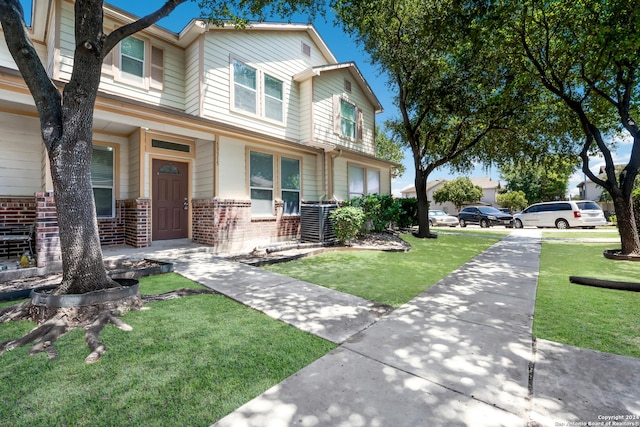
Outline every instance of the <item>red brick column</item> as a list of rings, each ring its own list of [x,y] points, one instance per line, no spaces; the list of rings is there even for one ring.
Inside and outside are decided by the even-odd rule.
[[[151,199],[139,198],[137,199],[131,199],[123,201],[124,213],[125,244],[138,248],[142,248],[150,246],[151,242]]]

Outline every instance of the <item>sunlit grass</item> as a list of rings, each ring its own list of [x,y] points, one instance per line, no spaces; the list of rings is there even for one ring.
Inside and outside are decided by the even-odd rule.
[[[201,295],[147,304],[152,310],[130,312],[123,319],[134,328],[132,332],[122,332],[109,324],[100,336],[108,349],[100,363],[84,364],[84,358],[88,353],[82,329],[73,331],[56,342],[59,358],[50,362],[44,354],[29,356],[25,347],[0,355],[0,403],[1,425],[22,426],[94,426],[98,425],[131,426],[135,425],[154,426],[176,425],[207,426],[333,349],[335,345],[268,317],[220,295]],[[155,294],[182,287],[200,287],[175,273],[141,279],[141,292]],[[0,325],[0,341],[17,338],[35,326],[30,322],[12,322]]]
[[[403,235],[404,239],[412,245],[410,252],[402,253],[372,251],[341,251],[329,252],[285,263],[272,265],[264,268],[295,278],[361,297],[372,301],[397,307],[407,302],[498,241],[500,239],[468,235],[457,235],[441,233],[438,239],[418,239],[410,235]]]
[[[603,250],[612,248],[610,244],[600,244],[545,242],[542,247],[540,270],[535,312],[533,333],[536,337],[600,351],[636,357],[640,357],[640,293],[606,289],[577,285],[569,282],[569,276],[580,276],[611,280],[640,282],[640,262],[607,260],[602,254]]]

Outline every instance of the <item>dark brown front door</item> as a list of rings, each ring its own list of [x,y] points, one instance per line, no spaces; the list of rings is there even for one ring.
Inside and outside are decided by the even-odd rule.
[[[188,193],[188,163],[154,159],[152,165],[153,180],[152,209],[152,240],[159,240],[176,239],[188,237],[188,220],[189,216]]]

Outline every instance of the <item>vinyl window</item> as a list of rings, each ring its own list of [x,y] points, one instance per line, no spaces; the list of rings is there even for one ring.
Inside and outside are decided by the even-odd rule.
[[[113,147],[93,145],[91,168],[91,174],[92,186],[97,216],[105,218],[114,216],[114,207],[115,203],[114,186],[115,181],[114,176],[115,159]]]

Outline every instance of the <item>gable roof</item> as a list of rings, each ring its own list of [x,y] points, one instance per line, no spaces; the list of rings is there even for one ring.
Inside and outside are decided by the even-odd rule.
[[[297,82],[305,81],[311,78],[321,75],[321,74],[339,70],[347,70],[357,82],[370,102],[374,107],[375,114],[384,111],[381,104],[357,66],[354,62],[347,62],[311,67],[293,76],[293,80]]]

